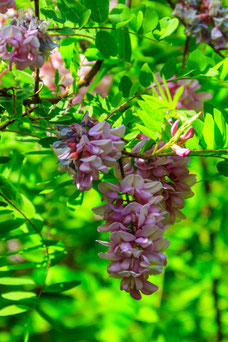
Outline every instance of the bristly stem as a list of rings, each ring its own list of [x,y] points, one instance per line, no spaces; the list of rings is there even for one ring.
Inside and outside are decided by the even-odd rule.
[[[224,154],[228,154],[228,150],[226,149],[222,149],[220,150],[195,150],[191,151],[189,155],[190,157],[194,156],[205,157],[213,157],[224,158],[219,155]],[[159,149],[154,155],[149,155],[137,153],[131,153],[124,150],[123,152],[122,150],[122,154],[133,158],[138,158],[142,159],[149,160],[155,157],[173,156],[177,156],[178,155],[174,152],[159,153]]]
[[[186,57],[188,52],[189,44],[189,38],[190,38],[188,34],[186,37],[184,49],[182,64],[182,69],[186,68],[185,67]]]
[[[39,5],[39,0],[34,0],[35,14],[35,16],[39,19],[40,18]]]
[[[38,98],[39,96],[37,92],[39,91],[39,70],[40,69],[36,68],[35,75],[35,80],[34,93],[34,97]],[[35,13],[35,17],[40,18],[39,5],[39,0],[34,0]]]

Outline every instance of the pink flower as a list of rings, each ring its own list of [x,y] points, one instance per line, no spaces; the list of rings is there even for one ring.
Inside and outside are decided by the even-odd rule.
[[[185,133],[181,135],[177,142],[171,146],[172,150],[178,155],[182,157],[184,157],[188,155],[191,151],[190,149],[182,147],[186,141],[194,136],[194,128],[191,126]],[[172,120],[168,120],[171,125],[171,133],[172,137],[174,137],[178,129],[179,124],[179,120],[176,120],[172,125]]]
[[[95,213],[102,216],[106,221],[104,225],[98,227],[99,232],[111,232],[109,242],[101,241],[97,241],[105,246],[110,247],[106,253],[100,253],[99,256],[110,261],[108,268],[108,272],[111,277],[122,279],[120,289],[130,293],[133,298],[137,299],[141,299],[141,293],[148,295],[156,291],[158,287],[147,280],[150,275],[155,275],[161,273],[166,263],[166,256],[162,253],[169,245],[168,240],[163,238],[164,232],[168,227],[167,222],[168,214],[162,205],[163,197],[158,195],[163,185],[158,181],[145,180],[140,176],[135,174],[125,177],[120,183],[114,184],[104,182],[99,184],[99,189],[103,194],[103,200],[107,199],[109,201],[104,205],[93,209]]]
[[[162,184],[162,188],[160,192],[163,197],[164,206],[170,215],[169,219],[169,223],[174,224],[176,220],[180,220],[185,217],[180,211],[184,206],[184,199],[194,196],[190,188],[196,183],[196,176],[189,173],[187,166],[189,162],[189,158],[176,155],[178,156],[160,157],[154,157],[147,161],[141,158],[135,159],[135,165],[137,168],[137,173],[147,180],[160,181]],[[144,139],[137,144],[132,150],[133,153],[139,153],[141,149],[146,142],[148,138],[144,136]],[[188,130],[184,135],[184,139],[192,134],[192,130]],[[145,152],[150,157],[153,151],[153,146],[151,149]],[[176,123],[173,130],[174,135],[176,133],[175,129],[177,129],[177,123]],[[177,146],[182,150],[179,152],[184,154],[183,147]],[[164,144],[165,143],[160,143],[159,148]]]
[[[16,4],[15,5],[15,0],[0,0],[0,12],[4,14],[5,12],[6,14],[7,10],[15,6]]]
[[[57,126],[57,137],[61,140],[54,142],[52,147],[54,152],[59,157],[59,171],[63,172],[68,171],[70,176],[74,178],[73,182],[81,192],[91,189],[93,180],[99,180],[99,172],[108,173],[109,167],[112,167],[121,156],[121,152],[124,147],[124,143],[121,139],[125,132],[125,128],[123,125],[113,129],[105,120],[99,123],[93,123],[86,114],[85,116],[80,124],[73,124],[69,126]]]
[[[10,24],[3,27],[0,32],[0,55],[3,60],[9,60],[9,68],[11,71],[12,64],[16,64],[17,69],[22,70],[29,66],[31,70],[39,68],[43,65],[45,59],[49,54],[52,49],[59,44],[52,42],[47,32],[48,22],[38,20],[38,18],[33,17],[33,13],[30,9],[25,15],[22,9],[21,11],[20,9],[18,17],[13,19]]]

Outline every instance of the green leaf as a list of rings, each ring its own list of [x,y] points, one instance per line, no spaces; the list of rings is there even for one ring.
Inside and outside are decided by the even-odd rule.
[[[213,117],[211,114],[207,113],[204,122],[203,135],[203,139],[200,141],[203,147],[207,148],[208,149],[213,149],[214,147],[214,122]]]
[[[45,17],[53,20],[60,23],[64,24],[66,22],[66,18],[61,18],[63,17],[59,16],[59,12],[52,9],[45,8],[41,8],[41,12],[43,13]]]
[[[184,86],[183,85],[179,87],[175,94],[173,98],[173,108],[176,109],[177,104],[184,90]]]
[[[143,23],[142,28],[143,26],[143,32],[146,33],[150,31],[150,32],[156,28],[158,24],[159,20],[159,18],[157,14],[153,9],[152,7],[148,6],[147,6],[144,14]]]
[[[129,77],[125,76],[124,75],[121,79],[121,80],[119,84],[119,90],[123,93],[123,97],[125,97],[125,98],[129,96],[129,93],[132,86],[132,82]]]
[[[171,57],[173,58],[169,58],[167,62],[165,64],[161,70],[161,75],[164,75],[165,79],[167,80],[173,76],[176,72],[177,71],[175,58]]]
[[[19,264],[8,265],[0,266],[0,272],[7,272],[13,270],[19,270],[38,268],[44,266],[44,265],[40,263],[36,263],[30,262],[29,263],[25,263]]]
[[[119,57],[124,59],[125,60],[129,62],[131,61],[131,56],[132,52],[131,45],[130,36],[128,32],[124,32],[120,31],[118,33],[118,40],[119,46],[118,44],[119,52]]]
[[[25,223],[25,219],[19,218],[18,218],[11,220],[7,220],[3,222],[0,222],[0,235],[4,235],[4,234],[8,233],[8,232],[18,228]]]
[[[161,32],[160,30],[161,36],[160,34],[160,39],[163,39],[171,35],[177,28],[179,24],[179,20],[177,18],[173,18],[171,19],[167,17],[165,17],[161,19],[160,22]]]
[[[157,134],[150,129],[142,125],[138,124],[136,124],[136,128],[137,128],[144,134],[148,137],[152,139],[152,140],[156,140],[157,138]]]
[[[39,140],[39,143],[42,147],[47,148],[51,146],[49,145],[52,145],[56,140],[57,142],[57,138],[55,137],[46,137],[44,138],[43,138]]]
[[[136,14],[138,15],[136,16],[131,20],[130,24],[130,28],[134,31],[138,32],[140,29],[143,23],[143,13],[144,12],[140,11]]]
[[[11,305],[9,306],[8,306],[0,310],[0,316],[7,316],[23,313],[29,310],[31,310],[31,308],[27,306],[23,305]]]
[[[81,18],[83,15],[87,10],[87,8],[78,2],[77,1],[67,0],[60,0],[62,1],[57,1],[57,5],[63,18],[68,20],[74,23],[80,23]]]
[[[207,65],[207,59],[205,55],[200,51],[202,50],[196,49],[190,54],[188,59],[187,61],[187,65],[190,70],[194,69],[196,73],[198,73],[204,71]]]
[[[0,284],[3,285],[17,286],[22,285],[35,285],[34,281],[33,280],[29,278],[25,278],[21,277],[20,278],[10,277],[0,277]]]
[[[5,197],[12,203],[20,209],[23,209],[23,203],[24,205],[23,199],[19,192],[18,191],[13,185],[9,183],[9,181],[2,176],[0,176],[0,193]]]
[[[50,285],[45,287],[45,293],[58,293],[66,291],[71,289],[77,286],[82,282],[78,281],[71,281],[69,282],[63,282]]]
[[[32,292],[16,291],[14,292],[9,292],[1,294],[2,297],[9,300],[17,301],[21,300],[28,299],[36,297],[36,293]]]
[[[142,67],[140,71],[139,80],[142,86],[147,87],[152,84],[153,80],[153,75],[152,71],[147,63],[145,63]]]
[[[117,44],[115,39],[110,33],[103,31],[99,31],[96,36],[96,38],[95,43],[97,48],[102,54],[105,58],[108,58],[112,56],[116,56],[117,54]]]
[[[83,13],[80,19],[79,23],[79,27],[81,28],[85,26],[89,20],[90,19],[91,11],[89,8],[88,10]]]
[[[114,95],[111,101],[112,108],[113,106],[114,108],[119,106],[122,99],[123,94],[122,92],[118,92],[115,96]]]
[[[217,165],[217,169],[220,174],[226,177],[228,177],[228,160],[224,160],[226,161],[219,162]]]
[[[87,8],[91,10],[91,18],[95,21],[99,23],[103,23],[107,18],[109,13],[109,0],[84,0],[84,3]]]
[[[222,114],[218,109],[214,108],[213,111],[213,115],[215,123],[214,128],[214,132],[216,148],[222,148],[225,146],[226,142],[226,135],[228,127],[224,118]]]

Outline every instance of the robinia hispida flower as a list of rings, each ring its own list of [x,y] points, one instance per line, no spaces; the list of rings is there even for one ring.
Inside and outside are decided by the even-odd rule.
[[[183,0],[178,2],[173,12],[173,15],[176,16],[182,20],[186,27],[185,33],[197,38],[197,43],[212,43],[216,49],[220,49],[224,48],[227,42],[228,36],[228,9],[222,6],[221,0]]]
[[[13,19],[10,24],[3,27],[0,32],[0,57],[4,60],[9,60],[9,69],[11,69],[13,64],[15,64],[17,69],[22,70],[29,66],[31,70],[33,70],[42,66],[45,60],[49,55],[51,50],[60,45],[53,42],[47,33],[48,26],[51,21],[42,21],[33,16],[33,11],[30,7],[25,14],[23,10],[18,10],[18,17]]]
[[[15,5],[15,0],[0,0],[0,13],[4,13],[3,14],[7,12],[8,9],[13,8],[16,4]]]
[[[195,182],[195,175],[190,175],[187,166],[190,159],[185,157],[187,149],[178,145],[177,156],[151,157],[154,147],[153,146],[143,154],[151,158],[147,159],[138,157],[133,159],[133,166],[128,156],[125,159],[122,153],[125,141],[121,140],[125,132],[124,124],[113,129],[107,121],[93,122],[86,114],[80,124],[76,123],[69,126],[57,126],[57,136],[60,140],[56,141],[52,147],[59,160],[59,171],[68,171],[78,189],[82,191],[91,189],[93,185],[93,180],[99,180],[99,172],[108,173],[110,167],[114,167],[115,183],[101,182],[97,187],[103,195],[102,201],[107,201],[104,205],[94,208],[94,212],[106,222],[97,228],[99,232],[110,232],[109,242],[99,240],[98,242],[109,248],[107,252],[98,254],[109,261],[108,272],[112,277],[121,279],[121,290],[125,290],[135,299],[140,299],[142,294],[150,295],[159,288],[148,280],[149,276],[161,273],[166,263],[165,249],[169,246],[169,242],[163,235],[169,225],[185,217],[180,211],[184,206],[184,199],[194,196],[191,187]],[[133,155],[139,155],[142,148],[148,141],[148,137],[141,135],[141,140],[132,150]],[[192,137],[195,130],[191,127],[178,139],[183,143]],[[179,121],[172,123],[170,118],[171,130],[171,135],[174,136],[177,130]],[[164,146],[163,142],[158,146]],[[121,162],[117,162],[121,157]]]
[[[76,123],[69,126],[57,126],[57,136],[60,140],[55,142],[52,147],[54,152],[59,157],[59,170],[63,172],[68,171],[70,176],[74,178],[74,183],[80,191],[91,190],[93,184],[93,180],[99,180],[99,172],[108,173],[108,168],[113,167],[116,162],[121,156],[121,152],[124,147],[124,143],[121,139],[125,132],[125,128],[124,125],[115,128],[111,128],[111,125],[105,121],[99,122],[92,122],[86,114],[80,125]]]

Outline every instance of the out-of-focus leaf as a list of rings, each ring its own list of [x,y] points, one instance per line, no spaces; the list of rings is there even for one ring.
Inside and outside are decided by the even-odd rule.
[[[219,162],[217,165],[217,169],[220,174],[226,177],[228,177],[228,160],[224,160],[226,161]]]
[[[99,23],[103,23],[107,18],[109,13],[109,0],[84,0],[84,3],[87,8],[91,10],[91,18],[95,21]]]
[[[19,208],[19,209],[23,209],[23,203],[24,205],[23,199],[21,195],[17,189],[5,178],[2,176],[0,176],[0,193],[6,198],[13,204]]]
[[[45,287],[45,292],[48,293],[58,293],[69,290],[77,286],[82,282],[78,281],[71,281],[69,282],[65,282],[53,284]]]
[[[119,52],[119,57],[124,59],[125,60],[129,62],[131,61],[131,53],[132,53],[131,49],[131,45],[130,36],[128,32],[123,32],[119,31],[118,34]]]
[[[142,28],[143,26],[143,32],[146,33],[150,31],[150,32],[155,29],[158,24],[159,18],[157,14],[153,9],[152,7],[148,6],[147,6],[144,14]]]
[[[4,221],[5,222],[0,222],[0,235],[4,235],[10,231],[11,231],[18,228],[25,223],[25,219],[20,218],[16,218],[16,219]]]
[[[27,299],[28,299],[36,297],[36,293],[32,292],[16,291],[15,292],[11,292],[3,293],[1,296],[6,299],[16,301]]]
[[[34,281],[33,280],[29,278],[25,278],[21,277],[20,278],[12,277],[0,277],[0,284],[3,285],[17,286],[24,285],[35,285]]]
[[[160,33],[160,39],[163,39],[169,36],[175,31],[179,24],[179,20],[177,18],[173,18],[171,19],[167,17],[165,17],[161,19],[159,23],[160,23],[161,30]]]
[[[47,137],[40,139],[39,142],[40,145],[45,148],[50,147],[50,145],[52,145],[56,140],[57,142],[57,138],[55,137]]]
[[[57,14],[59,14],[59,12],[55,11],[52,9],[45,8],[41,8],[41,12],[48,18],[60,23],[64,24],[66,20],[66,18],[63,18]]]
[[[19,304],[17,305],[11,305],[4,308],[0,310],[0,316],[9,316],[18,314],[23,313],[31,309],[30,308],[30,307],[23,305],[19,305]]]
[[[99,31],[96,36],[96,41],[95,41],[97,49],[102,53],[105,58],[108,58],[112,56],[116,56],[117,54],[117,44],[115,39],[110,33],[103,31]]]
[[[142,86],[146,87],[150,85],[151,83],[152,85],[153,79],[153,74],[148,64],[146,62],[142,67],[140,71],[139,80]]]
[[[124,75],[121,79],[120,83],[119,84],[119,89],[122,93],[124,98],[129,97],[129,93],[132,86],[132,82],[129,77],[125,76]]]
[[[213,149],[214,147],[214,122],[213,117],[212,115],[208,113],[205,118],[203,132],[203,136],[201,140],[201,142],[202,146],[208,149]]]
[[[187,59],[187,64],[190,70],[194,69],[196,72],[200,72],[204,71],[207,65],[207,60],[204,54],[198,49],[196,49],[190,54],[188,60]]]
[[[176,62],[174,58],[170,58],[165,64],[161,70],[161,75],[164,75],[165,79],[167,80],[173,76],[176,72],[177,68],[176,67]]]

